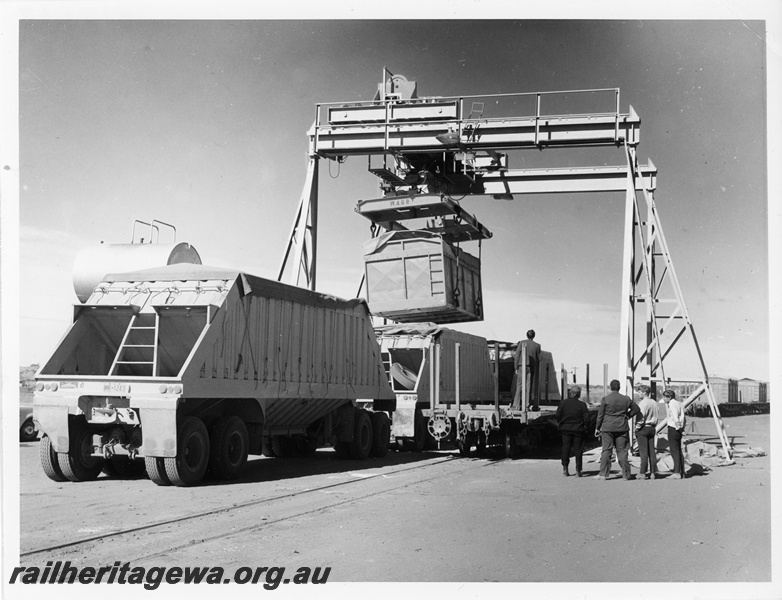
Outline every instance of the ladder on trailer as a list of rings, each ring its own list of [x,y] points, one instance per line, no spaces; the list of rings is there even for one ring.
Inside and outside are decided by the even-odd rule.
[[[150,314],[133,314],[114,359],[109,374],[113,376],[121,375],[148,376],[157,376],[157,353],[158,313]]]

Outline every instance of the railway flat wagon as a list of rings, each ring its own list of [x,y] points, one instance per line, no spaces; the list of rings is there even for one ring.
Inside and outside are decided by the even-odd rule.
[[[485,339],[431,323],[417,323],[377,327],[376,331],[382,352],[383,362],[397,400],[397,404],[392,426],[392,434],[398,445],[406,449],[422,451],[428,441],[435,441],[428,434],[427,419],[433,404],[455,404],[459,395],[463,403],[493,403],[495,384]],[[461,359],[458,378],[456,358],[457,351]]]
[[[534,446],[541,438],[541,431],[553,417],[560,397],[556,379],[552,377],[540,385],[541,406],[532,410],[526,398],[514,405],[515,376],[512,372],[514,344],[488,341],[482,337],[457,331],[431,323],[416,323],[375,328],[382,351],[383,361],[398,401],[392,427],[392,437],[404,447],[417,451],[423,450],[427,442],[455,444],[462,455],[470,455],[474,448],[480,453],[490,446],[503,446],[508,456],[516,456],[520,448]],[[542,363],[553,370],[551,353],[544,353]],[[510,360],[511,373],[506,372]]]
[[[75,306],[73,325],[36,376],[34,418],[44,435],[40,453],[43,469],[52,480],[93,480],[104,469],[122,474],[144,469],[157,485],[194,485],[208,472],[216,478],[233,478],[242,468],[249,454],[285,455],[313,452],[320,445],[333,445],[340,455],[359,459],[386,454],[390,437],[390,418],[397,403],[384,369],[367,306],[362,300],[344,300],[235,271],[194,264],[180,264],[106,276],[83,305]],[[358,398],[364,399],[363,408],[355,406]]]

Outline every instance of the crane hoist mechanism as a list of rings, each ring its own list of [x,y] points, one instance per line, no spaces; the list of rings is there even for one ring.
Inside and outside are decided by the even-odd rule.
[[[355,211],[372,222],[373,237],[364,247],[366,296],[373,314],[404,324],[424,320],[439,324],[482,320],[485,311],[480,268],[480,245],[492,232],[458,203],[463,197],[489,197],[500,200],[552,193],[624,193],[625,200],[623,264],[618,372],[627,392],[642,381],[655,386],[673,381],[696,384],[684,403],[690,405],[704,393],[712,409],[726,459],[730,459],[731,448],[709,383],[707,370],[676,274],[654,200],[658,171],[650,159],[644,166],[638,160],[641,119],[632,107],[622,113],[619,88],[458,96],[419,96],[416,83],[385,68],[373,100],[316,104],[316,118],[310,130],[307,176],[277,279],[287,276],[290,283],[315,289],[317,272],[318,165],[321,159],[343,162],[349,157],[367,156],[369,172],[379,178],[381,197],[358,200]],[[572,148],[619,148],[622,158],[621,165],[511,169],[511,155],[526,150],[565,153]],[[667,377],[662,359],[688,339],[701,370],[693,380]],[[478,257],[461,250],[461,242],[478,241]],[[431,401],[428,414],[436,414]]]

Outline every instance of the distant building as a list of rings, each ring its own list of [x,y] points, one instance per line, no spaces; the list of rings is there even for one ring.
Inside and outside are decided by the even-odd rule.
[[[716,404],[727,403],[753,403],[760,402],[764,403],[770,401],[769,386],[769,382],[763,382],[747,378],[738,379],[710,376],[709,383],[715,398]]]
[[[730,403],[765,403],[770,401],[769,383],[746,378],[736,379],[712,375],[709,379],[709,384],[717,404]],[[684,400],[700,386],[695,383],[679,383],[670,386]],[[699,406],[709,404],[705,394],[701,394],[694,403]]]

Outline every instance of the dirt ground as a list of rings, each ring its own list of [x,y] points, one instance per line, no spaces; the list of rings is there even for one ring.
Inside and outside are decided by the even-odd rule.
[[[46,478],[38,463],[38,442],[21,444],[21,565],[41,565],[50,560],[71,560],[74,564],[101,565],[121,560],[137,565],[220,565],[227,570],[247,565],[331,566],[330,582],[771,582],[771,508],[769,455],[738,459],[734,465],[715,468],[683,480],[623,481],[616,465],[609,481],[596,480],[598,452],[586,456],[585,478],[563,477],[555,447],[517,460],[494,458],[457,458],[455,452],[397,453],[363,462],[336,460],[328,449],[308,459],[257,459],[248,464],[247,471],[237,482],[189,488],[158,487],[146,479],[123,481],[104,478],[89,483],[55,483]],[[727,431],[738,450],[754,447],[769,451],[769,415],[726,418]],[[696,423],[695,440],[717,441],[711,419],[691,419]],[[100,536],[139,524],[151,527],[109,539]],[[91,537],[93,542],[35,553],[39,550]]]

